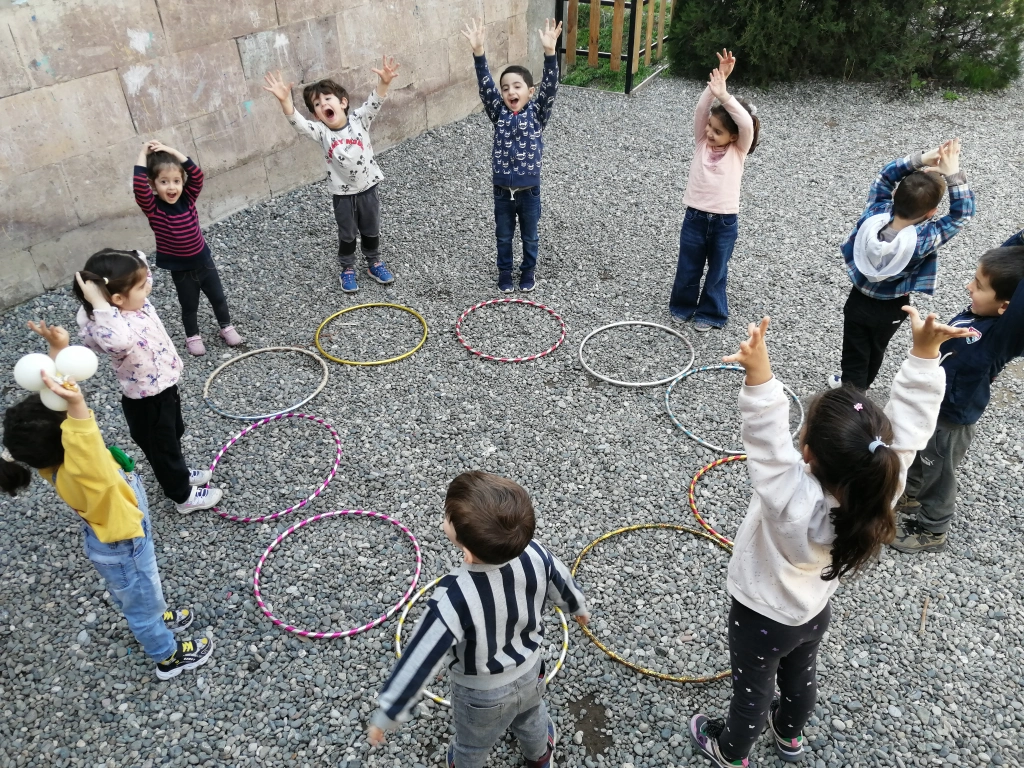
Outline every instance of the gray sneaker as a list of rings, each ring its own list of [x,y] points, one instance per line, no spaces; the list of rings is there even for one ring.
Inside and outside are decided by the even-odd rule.
[[[193,486],[189,498],[183,503],[176,504],[176,508],[179,513],[186,514],[196,511],[206,510],[215,506],[221,499],[223,495],[223,491],[215,488],[202,488]]]
[[[947,545],[947,533],[933,533],[922,528],[915,522],[908,521],[901,526],[898,525],[895,540],[888,545],[892,548],[900,552],[911,554],[926,552],[940,552],[945,550]]]
[[[190,486],[202,486],[208,484],[212,478],[212,472],[207,469],[189,469],[190,476],[189,481]]]

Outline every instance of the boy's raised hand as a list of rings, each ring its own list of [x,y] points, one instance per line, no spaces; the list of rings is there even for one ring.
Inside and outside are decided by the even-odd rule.
[[[959,172],[960,148],[960,139],[956,138],[948,141],[941,145],[938,151],[938,160],[936,166],[936,171],[946,176],[952,175]]]
[[[732,52],[724,48],[721,53],[716,52],[719,62],[718,70],[722,73],[723,79],[727,79],[732,72],[735,66],[736,60]]]
[[[545,18],[545,28],[538,31],[539,36],[546,55],[554,55],[556,49],[557,41],[562,31],[562,22],[556,24],[554,20]]]
[[[934,359],[939,357],[941,344],[952,338],[965,338],[978,335],[977,331],[969,328],[953,327],[939,322],[936,313],[929,313],[926,318],[922,319],[917,309],[909,305],[901,308],[910,316],[913,338],[913,344],[909,354],[921,359]]]
[[[291,91],[294,84],[285,82],[282,77],[280,69],[276,73],[270,72],[265,73],[263,89],[273,94],[282,104],[292,102]]]
[[[709,80],[709,88],[714,96],[720,102],[724,102],[729,96],[726,85],[726,78],[722,74],[720,70],[716,68],[711,73]]]
[[[741,343],[738,352],[732,355],[723,357],[723,362],[740,364],[746,371],[745,385],[750,386],[756,386],[770,381],[773,376],[765,340],[765,336],[770,323],[770,317],[765,316],[759,324],[749,323],[748,328],[748,339]]]
[[[483,55],[485,42],[485,28],[481,19],[474,18],[461,32],[469,41],[472,47],[474,55],[479,56]]]
[[[387,87],[397,75],[400,66],[393,57],[385,55],[382,58],[382,64],[381,68],[372,68],[371,71],[378,75],[380,82]]]
[[[58,325],[50,326],[44,321],[41,320],[36,322],[28,321],[27,325],[30,330],[44,338],[49,345],[51,357],[55,357],[57,353],[69,346],[70,340],[68,332],[62,327]]]

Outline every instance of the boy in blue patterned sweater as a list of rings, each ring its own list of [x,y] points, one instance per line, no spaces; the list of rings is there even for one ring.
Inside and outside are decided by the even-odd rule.
[[[562,26],[549,19],[545,19],[545,29],[538,31],[545,51],[544,74],[539,88],[534,87],[532,74],[524,67],[512,65],[505,68],[496,87],[484,56],[485,30],[481,22],[476,19],[462,31],[472,46],[481,99],[488,117],[495,125],[492,155],[492,167],[497,248],[498,287],[502,293],[511,293],[514,289],[512,275],[513,265],[512,242],[518,217],[523,249],[519,285],[521,292],[534,290],[539,241],[538,227],[541,210],[540,185],[543,146],[542,133],[550,118],[558,80],[558,68],[555,48]]]

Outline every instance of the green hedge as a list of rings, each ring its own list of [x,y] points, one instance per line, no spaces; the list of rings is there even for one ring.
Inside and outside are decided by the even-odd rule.
[[[728,46],[738,58],[737,76],[756,85],[812,77],[903,82],[932,80],[945,84],[987,89],[1003,87],[1020,75],[1020,55],[1024,34],[1024,0],[821,0],[677,0],[673,9],[667,50],[675,73],[704,80],[715,63],[714,51]]]

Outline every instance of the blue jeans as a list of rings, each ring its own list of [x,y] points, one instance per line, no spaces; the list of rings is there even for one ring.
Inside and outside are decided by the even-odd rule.
[[[670,313],[681,320],[691,319],[717,327],[725,326],[728,316],[728,305],[726,291],[728,265],[738,233],[738,218],[736,214],[714,214],[687,207],[681,231],[678,264],[670,299]],[[702,292],[699,285],[706,264],[708,269]]]
[[[176,644],[173,634],[164,624],[162,616],[166,608],[152,541],[148,501],[138,473],[131,473],[125,476],[136,496],[139,508],[145,514],[142,523],[144,533],[142,537],[111,543],[101,543],[88,524],[82,521],[83,546],[85,555],[103,578],[114,601],[122,611],[133,634],[148,656],[156,662],[164,661],[174,653]]]
[[[520,268],[522,272],[533,271],[536,267],[539,245],[539,237],[538,228],[541,209],[540,187],[536,186],[513,193],[506,187],[494,186],[494,205],[497,246],[497,267],[500,272],[513,270],[512,241],[518,219],[523,249],[523,256]]]
[[[1022,230],[1011,237],[1000,246],[1002,247],[1011,247],[1024,246],[1024,230]]]

